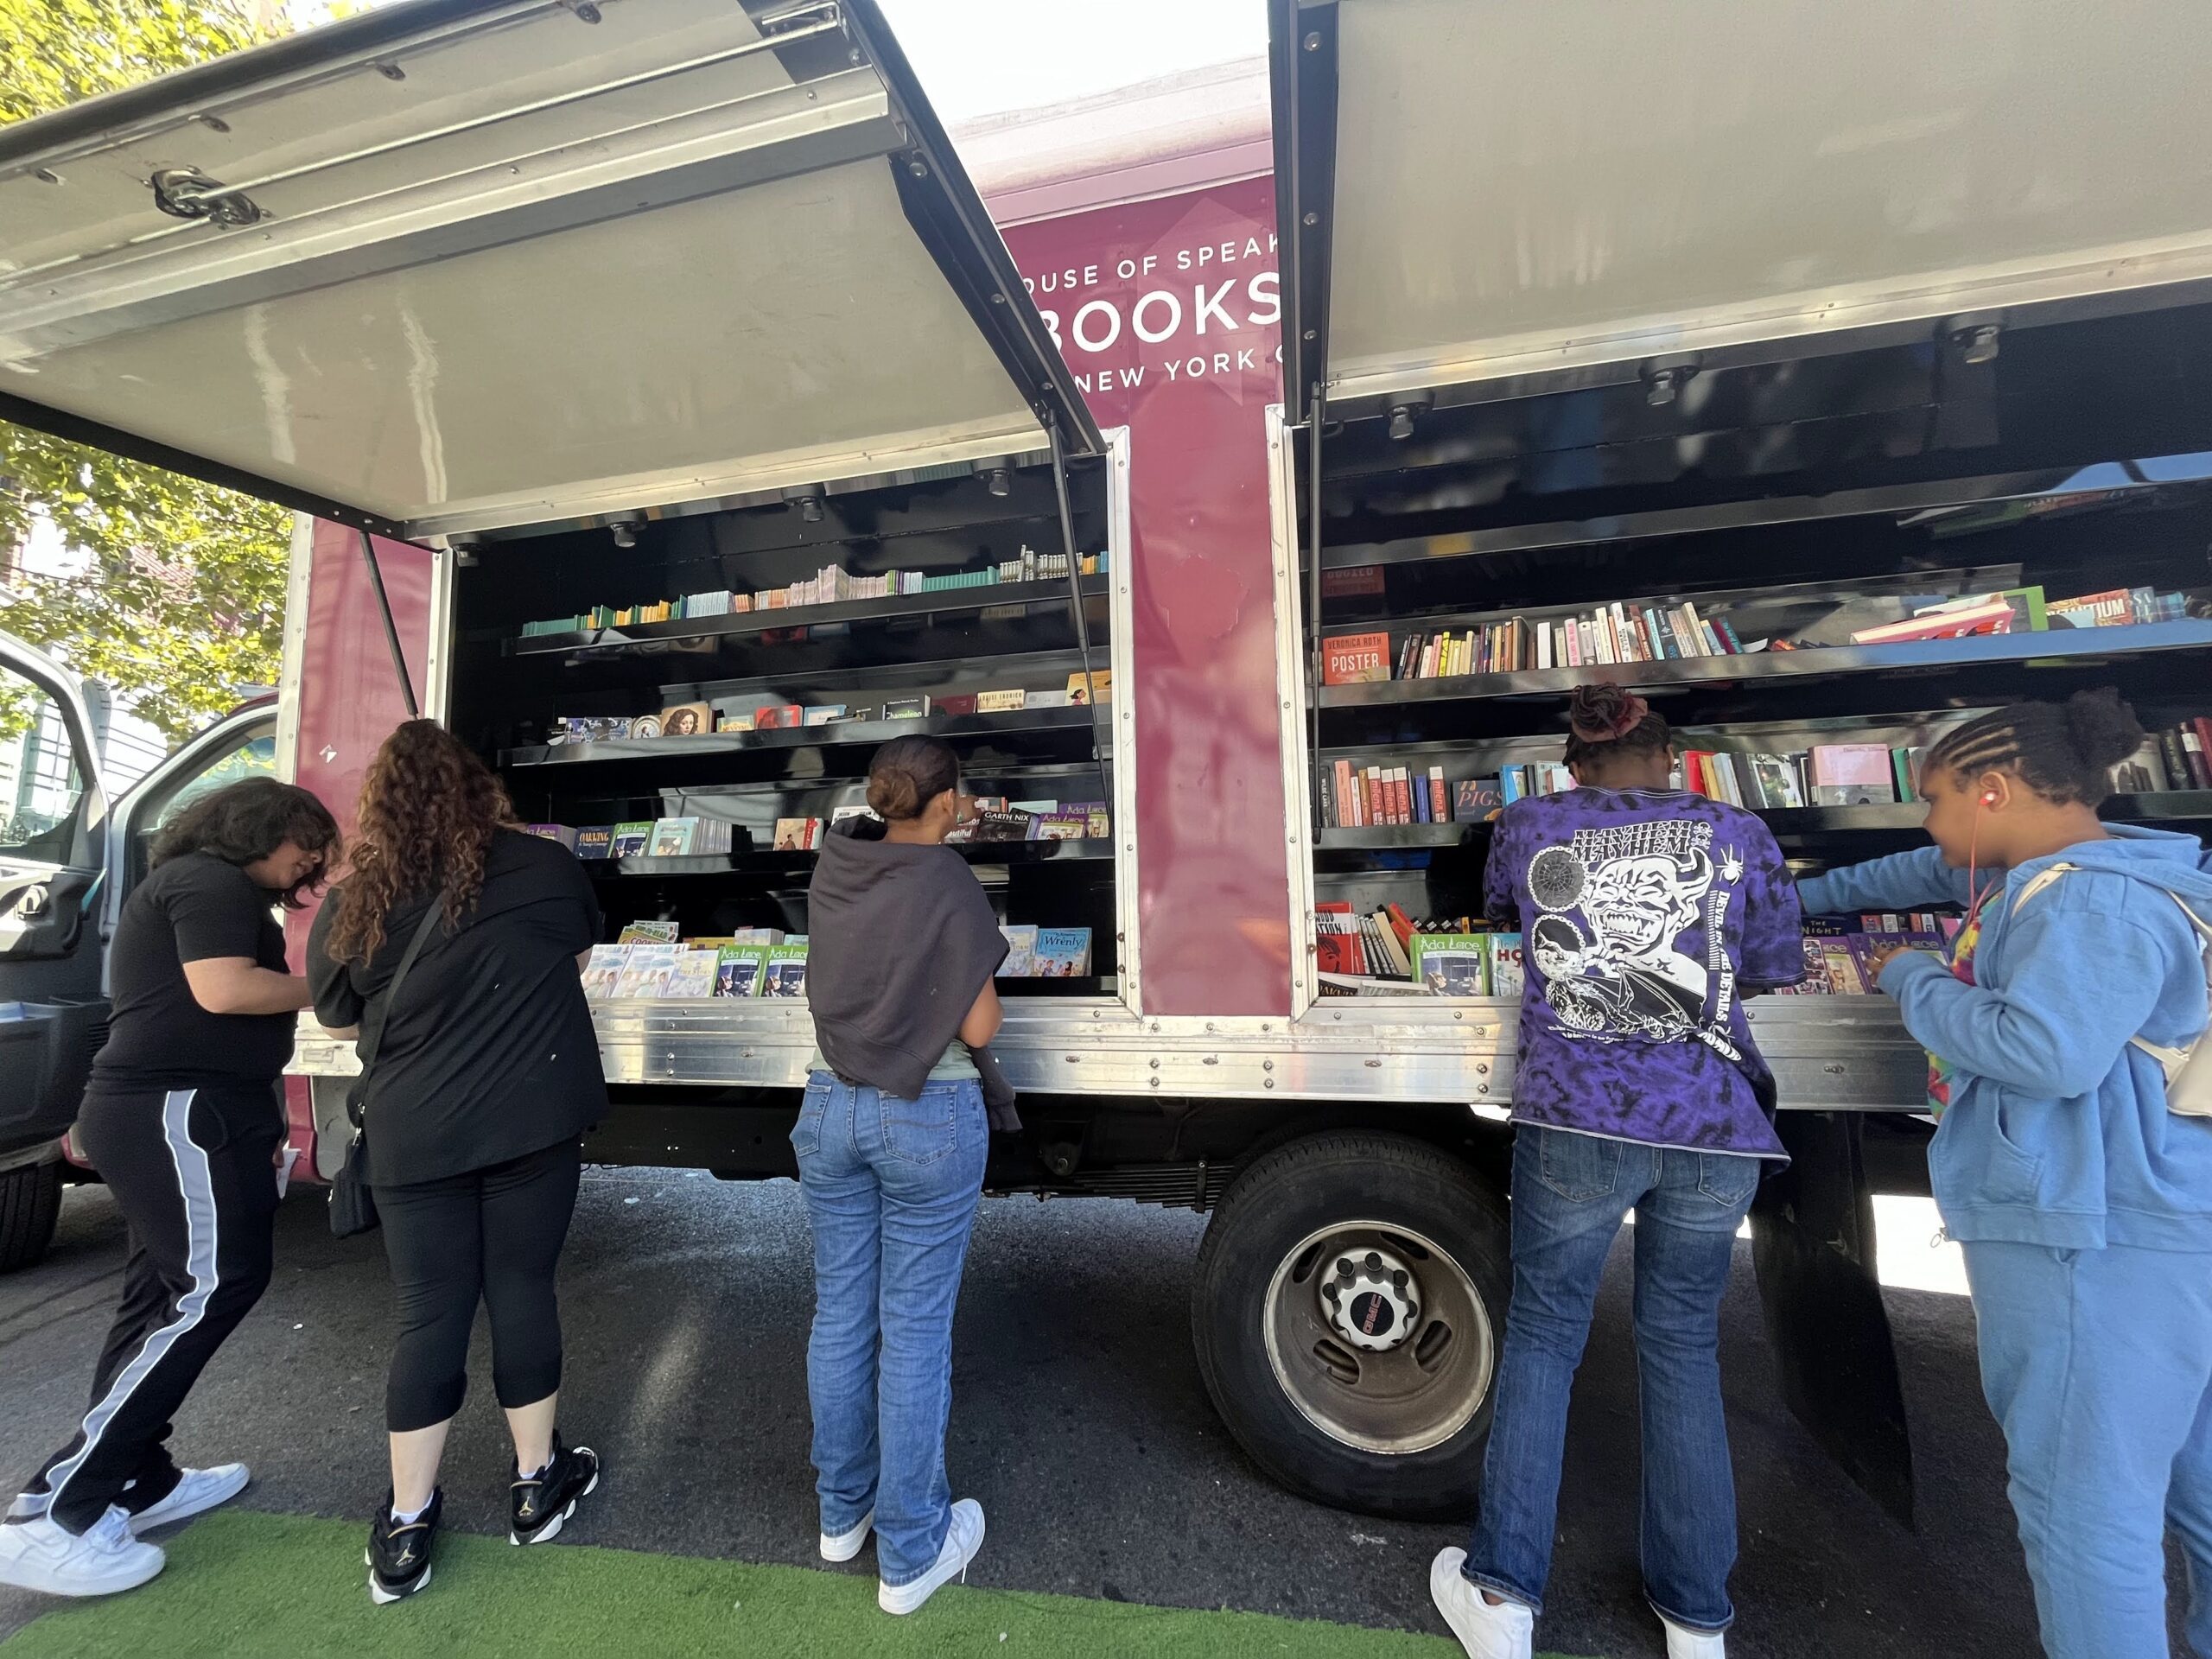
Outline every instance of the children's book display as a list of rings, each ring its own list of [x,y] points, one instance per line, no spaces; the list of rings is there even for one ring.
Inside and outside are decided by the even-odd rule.
[[[1001,925],[1001,931],[1009,944],[1008,955],[996,972],[999,978],[1081,978],[1091,975],[1092,931],[1090,928],[1045,928],[1027,925]]]
[[[1518,932],[1494,930],[1481,921],[1464,917],[1416,922],[1395,904],[1361,914],[1347,900],[1318,904],[1314,918],[1319,994],[1324,996],[1398,996],[1469,998],[1518,998],[1522,986],[1522,938]]]
[[[586,995],[593,1001],[664,1000],[766,996],[804,997],[807,944],[804,936],[788,935],[777,929],[747,929],[728,938],[682,940],[675,923],[654,922],[630,924],[614,944],[595,946],[582,976]]]

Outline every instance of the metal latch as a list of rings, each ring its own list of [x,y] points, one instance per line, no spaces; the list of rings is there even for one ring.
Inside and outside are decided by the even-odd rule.
[[[170,215],[188,219],[207,219],[217,224],[233,227],[251,225],[266,216],[252,200],[191,166],[161,169],[149,181],[157,208]]]

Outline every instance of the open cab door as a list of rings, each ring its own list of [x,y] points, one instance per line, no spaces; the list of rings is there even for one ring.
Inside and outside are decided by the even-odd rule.
[[[1890,721],[1907,745],[1904,721],[2017,698],[2022,675],[2103,674],[2142,702],[2162,696],[2154,652],[2204,659],[2212,627],[2193,614],[2051,669],[2023,648],[1983,667],[1922,647],[1910,679],[1840,652],[1736,658],[1721,641],[1682,651],[1665,615],[1685,597],[1786,608],[1837,594],[1920,593],[1942,565],[2046,557],[2050,544],[1998,539],[2049,505],[2174,505],[2207,476],[2212,432],[2212,111],[2191,79],[2212,50],[2212,10],[2173,0],[2121,10],[2008,0],[1942,22],[1902,0],[1841,9],[1801,0],[1675,0],[1625,8],[1600,0],[1270,0],[1287,420],[1301,427],[1278,487],[1286,543],[1301,548],[1316,777],[1415,748],[1478,773],[1556,756],[1561,701],[1578,679],[1617,677],[1645,690],[1676,726],[1760,721],[1765,734],[1689,743],[1758,751],[1837,741],[1818,721]],[[1904,1036],[1875,999],[1758,1006],[1760,1039],[1783,1085],[1782,1133],[1799,1154],[1756,1211],[1758,1264],[1792,1408],[1893,1514],[1910,1516],[1913,1486],[1902,1396],[1878,1287],[1855,1105],[1918,1109],[1918,1089],[1859,1099],[1870,1049]],[[1459,892],[1479,892],[1480,827],[1375,830],[1333,798],[1315,829],[1338,874],[1369,846],[1433,845],[1431,897],[1451,855],[1468,859]],[[1573,617],[1598,600],[1643,637],[1634,655],[1572,656]],[[1798,849],[1836,863],[1865,855],[1863,830],[1800,823]],[[1483,667],[1438,684],[1422,654],[1465,625]],[[1381,673],[1324,674],[1320,639],[1332,631],[1379,654]],[[1944,526],[1990,531],[1972,555],[1928,545]],[[2016,566],[1941,574],[1999,590],[2023,582]]]
[[[230,485],[360,529],[408,538],[590,517],[1046,450],[1051,427],[1071,454],[1098,454],[1102,442],[1008,257],[871,0],[407,1],[0,131],[0,416]]]
[[[73,1121],[92,1060],[105,1037],[106,1013],[99,901],[107,827],[91,722],[74,683],[60,665],[21,640],[0,634],[0,1273],[29,1265],[41,1256],[52,1235],[61,1188],[60,1138]]]

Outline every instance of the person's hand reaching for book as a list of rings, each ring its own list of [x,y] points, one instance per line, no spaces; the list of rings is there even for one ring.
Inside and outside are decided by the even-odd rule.
[[[1901,941],[1891,941],[1875,946],[1870,950],[1869,957],[1878,981],[1893,958],[1914,948]]]

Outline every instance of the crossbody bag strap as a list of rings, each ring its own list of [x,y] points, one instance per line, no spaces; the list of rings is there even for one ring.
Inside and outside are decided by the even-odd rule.
[[[442,918],[442,907],[435,895],[410,940],[378,1005],[373,1002],[365,1013],[356,1046],[364,1091],[356,1097],[356,1122],[365,1103],[365,1082],[381,1042],[392,1006],[407,976],[420,952]]]

